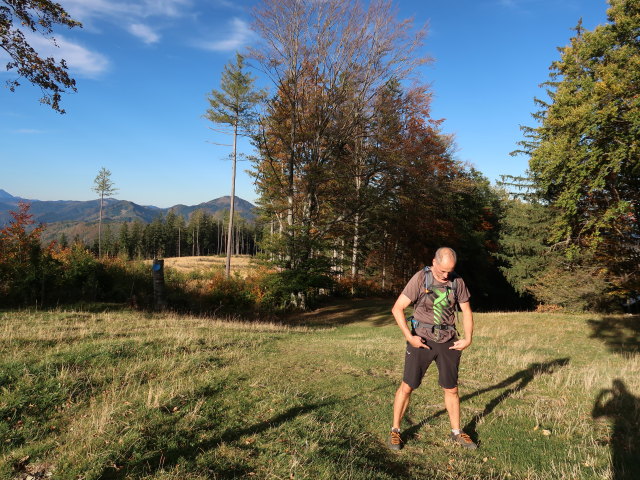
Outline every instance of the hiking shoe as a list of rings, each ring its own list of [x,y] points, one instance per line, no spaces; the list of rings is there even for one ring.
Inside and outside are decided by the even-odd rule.
[[[476,449],[477,446],[466,433],[462,432],[458,434],[451,433],[451,440],[456,443],[467,449]]]
[[[402,442],[400,432],[399,430],[392,429],[389,438],[387,442],[388,447],[392,450],[400,450],[402,447]]]

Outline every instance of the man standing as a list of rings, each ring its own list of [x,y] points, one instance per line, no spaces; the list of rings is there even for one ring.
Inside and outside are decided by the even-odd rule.
[[[403,380],[395,395],[393,414],[393,423],[388,444],[391,449],[398,450],[402,447],[400,424],[409,403],[411,394],[420,384],[431,362],[435,360],[439,375],[439,385],[444,389],[444,401],[451,425],[451,440],[466,448],[473,449],[478,448],[468,435],[460,430],[460,403],[457,386],[458,380],[458,369],[462,351],[471,344],[473,332],[473,316],[469,301],[470,295],[462,278],[455,274],[456,254],[451,248],[443,247],[437,250],[431,267],[417,272],[408,283],[396,301],[392,309],[393,315],[407,342]],[[455,305],[457,301],[463,314],[464,338],[459,340],[455,327]],[[414,312],[411,329],[407,324],[404,310],[414,302]]]

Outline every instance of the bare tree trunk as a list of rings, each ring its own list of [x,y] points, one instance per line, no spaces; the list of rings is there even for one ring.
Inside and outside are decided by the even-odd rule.
[[[386,285],[386,254],[387,252],[386,243],[388,235],[387,231],[385,229],[383,236],[383,241],[382,250],[383,248],[382,257],[382,280],[381,284],[382,290],[384,290]]]
[[[352,294],[355,294],[355,284],[357,280],[358,264],[360,225],[361,216],[359,211],[356,211],[354,218],[354,231],[352,255],[351,274],[353,282],[352,285]],[[361,195],[362,181],[361,153],[362,151],[360,141],[356,139],[355,160],[355,185],[356,203],[355,208],[359,209]]]
[[[357,274],[358,268],[357,261],[358,257],[359,241],[359,236],[360,214],[356,213],[354,220],[354,232],[352,253],[351,266],[351,275],[353,280],[355,281]]]
[[[102,257],[101,252],[101,241],[102,243],[101,229],[103,213],[104,195],[102,192],[100,200],[99,219],[99,236],[98,241],[99,239],[98,245],[99,249],[98,253],[98,257],[101,258]]]
[[[293,154],[289,166],[290,170],[288,178],[288,186],[287,203],[288,207],[287,212],[287,224],[289,228],[287,233],[288,237],[288,241],[287,250],[285,258],[287,263],[288,269],[292,267],[291,263],[295,245],[294,228],[294,193]]]
[[[270,225],[270,236],[272,240],[274,233],[274,218],[272,218]],[[271,250],[270,253],[270,261],[273,262],[275,258],[274,255],[273,250]]]
[[[345,246],[345,240],[343,237],[341,240],[340,265],[340,271],[339,278],[342,278],[342,271],[344,266]]]
[[[239,225],[236,225],[235,232],[236,236],[235,243],[235,247],[236,255],[240,254],[240,250],[241,240],[240,235],[241,237],[241,233]]]
[[[238,122],[237,118],[234,126],[233,147],[232,183],[230,201],[230,213],[227,240],[227,252],[225,273],[227,278],[230,278],[231,264],[231,250],[233,247],[232,239],[233,231],[233,225],[235,205],[235,184],[236,176],[237,144]]]

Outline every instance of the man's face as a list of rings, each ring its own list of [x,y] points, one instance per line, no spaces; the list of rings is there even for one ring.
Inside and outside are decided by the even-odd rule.
[[[443,283],[448,281],[452,272],[453,272],[455,267],[455,263],[452,258],[446,257],[440,262],[435,259],[433,260],[432,267],[432,272],[434,277],[438,282]]]

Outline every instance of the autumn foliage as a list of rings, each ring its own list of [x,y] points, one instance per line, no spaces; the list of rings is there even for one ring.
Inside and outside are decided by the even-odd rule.
[[[320,288],[311,286],[321,276],[334,285],[348,285],[352,294],[368,291],[396,292],[421,267],[429,263],[436,249],[444,244],[459,250],[462,269],[466,267],[477,291],[489,289],[488,275],[499,274],[490,257],[497,244],[498,197],[481,174],[456,159],[453,137],[443,132],[443,120],[431,117],[432,91],[413,76],[419,66],[431,61],[417,53],[427,30],[412,27],[410,20],[398,20],[389,2],[376,1],[366,4],[337,0],[322,2],[264,0],[256,12],[254,26],[265,42],[251,54],[274,81],[275,93],[267,105],[256,141],[258,152],[254,165],[262,221],[265,225],[263,247],[272,261],[282,269],[282,283],[290,279],[291,301],[311,295]],[[306,274],[307,284],[298,280]]]
[[[29,212],[29,204],[20,202],[18,211],[9,212],[13,218],[10,224],[0,230],[0,296],[6,301],[16,296],[25,301],[37,298],[39,283],[45,263],[40,238],[44,227],[40,225],[34,227],[33,217]]]

